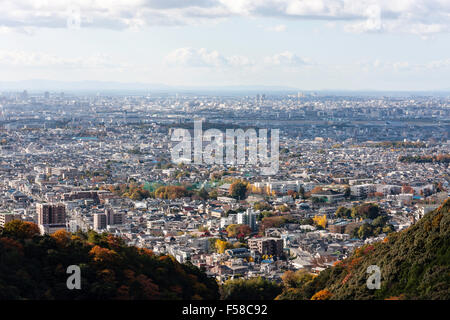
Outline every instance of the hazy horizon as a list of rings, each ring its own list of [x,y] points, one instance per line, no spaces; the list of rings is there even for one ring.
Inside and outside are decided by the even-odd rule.
[[[69,93],[97,92],[123,94],[130,93],[138,94],[167,92],[168,93],[218,93],[235,93],[240,94],[265,93],[281,93],[290,94],[299,93],[310,94],[315,93],[319,94],[342,95],[384,95],[382,96],[417,95],[446,96],[450,95],[450,89],[422,90],[403,90],[373,89],[369,88],[363,89],[353,89],[325,88],[306,90],[299,88],[285,86],[255,85],[230,85],[218,86],[214,85],[208,86],[175,86],[162,83],[123,82],[115,81],[95,81],[91,80],[77,81],[59,81],[38,79],[10,82],[0,80],[0,92],[20,92],[25,90],[29,93],[58,92],[63,91]]]

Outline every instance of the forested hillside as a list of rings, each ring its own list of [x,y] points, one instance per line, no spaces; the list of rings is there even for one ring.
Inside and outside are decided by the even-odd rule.
[[[51,236],[39,236],[37,225],[16,220],[6,224],[0,236],[0,299],[218,299],[218,287],[214,279],[210,279],[195,266],[179,263],[171,256],[156,256],[149,250],[125,245],[121,239],[107,234],[98,234],[94,232],[73,234],[63,231],[58,231]],[[81,289],[69,290],[66,285],[67,278],[71,275],[66,272],[68,265],[78,265],[81,269]]]
[[[320,273],[317,277],[311,278],[301,272],[292,275],[285,282],[285,289],[278,299],[446,299],[450,299],[450,199],[434,211],[427,214],[414,225],[404,231],[392,233],[382,242],[364,246],[355,250],[351,257]],[[367,289],[366,282],[369,276],[366,272],[369,265],[377,265],[381,271],[381,289]]]

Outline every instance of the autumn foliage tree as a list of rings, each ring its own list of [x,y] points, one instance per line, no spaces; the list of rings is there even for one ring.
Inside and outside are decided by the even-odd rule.
[[[53,233],[51,236],[58,244],[62,246],[66,246],[70,241],[71,237],[71,234],[65,230],[64,229],[60,229]]]
[[[223,240],[217,239],[215,243],[215,247],[218,253],[224,253],[225,250],[233,248],[232,244],[228,242]]]
[[[281,276],[284,286],[287,288],[300,288],[307,283],[313,279],[314,279],[314,275],[304,270],[300,270],[294,271],[288,270]]]
[[[287,223],[293,222],[297,222],[296,221],[291,215],[283,215],[281,216],[267,216],[263,218],[260,224],[260,231],[263,232],[267,229],[270,228],[277,228],[282,226]]]
[[[228,237],[234,237],[243,238],[249,236],[252,232],[251,228],[247,225],[239,224],[232,224],[228,226],[227,226],[226,230],[228,234]]]
[[[326,215],[317,215],[313,217],[313,220],[316,225],[321,227],[325,229],[327,225],[327,220]]]
[[[155,196],[156,198],[169,199],[175,199],[189,196],[192,194],[183,186],[163,186],[158,188],[155,192]]]
[[[126,245],[123,240],[110,234],[98,234],[93,231],[73,234],[60,230],[51,235],[39,235],[36,225],[20,221],[6,224],[0,232],[0,299],[36,300],[49,299],[77,300],[120,299],[167,299],[171,300],[216,299],[220,296],[217,283],[198,268],[190,264],[181,264],[171,256],[157,256],[151,250]],[[81,283],[82,290],[69,290],[66,285],[67,277],[66,268],[71,265],[79,265],[82,274]]]
[[[311,297],[311,300],[328,300],[332,297],[332,293],[329,290],[325,289],[318,292]]]
[[[101,187],[101,189],[106,189],[115,194],[126,197],[130,198],[130,199],[139,201],[147,198],[151,196],[151,194],[148,190],[144,189],[143,185],[139,185],[134,182],[133,183],[116,185],[110,185],[105,187]]]
[[[111,264],[115,262],[118,258],[119,257],[117,253],[113,250],[111,250],[107,248],[100,247],[98,244],[91,249],[89,253],[93,256],[93,260],[96,262],[107,264]]]
[[[323,192],[323,188],[319,186],[317,186],[313,188],[310,192],[310,194],[321,194],[319,193]]]
[[[415,193],[414,189],[410,186],[406,184],[403,184],[402,187],[402,193],[409,194],[413,194]]]
[[[27,239],[32,238],[40,233],[39,228],[37,225],[31,222],[24,221],[18,220],[14,220],[5,224],[4,228],[3,229],[3,235],[12,237],[13,238]]]
[[[298,199],[299,195],[296,191],[292,190],[288,190],[287,193],[287,195],[291,196],[293,199]]]

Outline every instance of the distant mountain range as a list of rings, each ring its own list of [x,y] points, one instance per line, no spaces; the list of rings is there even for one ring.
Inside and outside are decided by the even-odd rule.
[[[158,83],[124,82],[87,80],[85,81],[64,81],[37,79],[32,80],[10,81],[0,81],[0,92],[22,91],[26,90],[31,93],[41,93],[45,91],[54,92],[92,93],[137,94],[160,93],[167,93],[228,94],[232,93],[237,95],[263,93],[288,93],[293,94],[300,92],[308,94],[315,93],[320,95],[341,96],[450,96],[450,89],[426,91],[400,91],[378,90],[340,90],[336,89],[304,90],[298,88],[287,86],[253,85],[211,86],[174,86]]]
[[[83,81],[60,81],[35,79],[36,80],[27,80],[10,82],[0,81],[0,91],[21,91],[26,90],[30,92],[56,91],[79,92],[105,92],[114,91],[143,93],[156,92],[221,92],[259,92],[263,91],[274,92],[297,92],[300,90],[292,87],[276,86],[253,85],[215,86],[172,86],[164,84],[152,83],[100,81],[93,81],[89,80]]]

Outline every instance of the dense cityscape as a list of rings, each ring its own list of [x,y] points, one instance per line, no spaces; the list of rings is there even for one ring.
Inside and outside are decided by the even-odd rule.
[[[249,95],[201,95],[174,93],[125,96],[121,95],[87,95],[58,92],[24,92],[5,92],[0,96],[1,116],[1,153],[0,178],[1,198],[0,227],[16,219],[37,223],[41,234],[52,234],[62,229],[72,233],[96,231],[120,237],[129,245],[148,249],[158,255],[171,255],[180,263],[192,263],[221,284],[230,279],[262,277],[280,283],[287,272],[301,270],[316,274],[349,257],[356,248],[385,239],[389,233],[410,227],[449,197],[450,125],[450,98],[418,96],[396,97],[338,96],[309,93],[256,93]],[[213,165],[171,162],[170,152],[174,144],[170,137],[175,127],[193,129],[193,120],[201,118],[205,128],[257,128],[280,129],[279,171],[273,176],[259,175],[258,165],[242,164]]]

